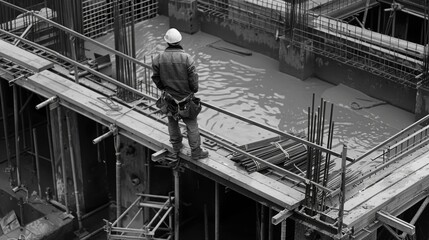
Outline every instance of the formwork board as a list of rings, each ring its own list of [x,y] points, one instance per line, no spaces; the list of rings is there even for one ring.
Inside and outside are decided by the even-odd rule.
[[[141,144],[146,145],[150,142],[150,147],[155,150],[159,150],[165,148],[172,151],[169,141],[168,129],[166,125],[142,114],[135,111],[128,111],[131,109],[123,104],[117,112],[106,111],[106,106],[97,99],[104,96],[56,74],[49,71],[44,71],[28,78],[28,80],[17,80],[16,83],[36,93],[42,93],[46,97],[57,95],[61,104],[74,105],[73,109],[79,109],[79,113],[104,124],[113,123],[120,129],[120,132],[125,131],[132,134],[131,138]],[[232,161],[220,155],[213,151],[209,150],[210,154],[209,158],[194,163],[199,167],[211,172],[224,179],[229,183],[239,186],[257,194],[268,201],[275,205],[289,209],[297,207],[304,197],[303,194],[296,190],[259,173],[248,174],[245,170],[237,168]],[[184,143],[185,147],[182,151],[181,155],[185,160],[190,161],[190,157],[184,153],[190,152],[189,147],[185,141]]]
[[[4,41],[0,40],[0,56],[13,62],[23,66],[35,72],[40,72],[47,69],[51,68],[55,65],[52,62],[45,59],[11,44]]]

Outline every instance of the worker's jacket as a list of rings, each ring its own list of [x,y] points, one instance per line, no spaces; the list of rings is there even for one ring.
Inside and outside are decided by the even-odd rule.
[[[154,58],[152,63],[153,71],[152,79],[158,88],[167,92],[174,98],[177,100],[181,100],[189,95],[198,91],[198,75],[195,67],[193,58],[188,54],[184,52],[183,48],[179,45],[174,46],[170,45],[165,51]]]

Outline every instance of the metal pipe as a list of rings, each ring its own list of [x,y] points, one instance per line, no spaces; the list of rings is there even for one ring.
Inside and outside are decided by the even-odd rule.
[[[53,157],[54,156],[52,144],[51,121],[49,112],[48,108],[46,108],[47,124],[47,130],[48,142],[51,165],[51,168],[53,181],[52,183],[54,191],[54,199],[57,200],[58,200],[58,195],[56,181],[57,177],[56,170],[56,166],[55,161]]]
[[[175,192],[174,190],[175,198],[175,207],[174,232],[174,238],[175,240],[179,240],[179,233],[180,215],[180,206],[179,187],[180,183],[179,172],[178,170],[173,170],[174,180],[174,186]]]
[[[37,133],[36,128],[33,128],[33,137],[35,153],[36,167],[37,182],[38,186],[39,194],[40,198],[42,195],[42,193],[40,181],[40,170],[39,159],[38,148],[37,137]]]
[[[68,115],[66,115],[66,122],[68,134],[68,138],[70,157],[72,171],[72,175],[74,188],[75,200],[76,208],[76,212],[78,220],[79,230],[82,230],[83,228],[81,214],[80,208],[79,193],[77,183],[76,169],[74,155],[74,149],[72,141],[72,136],[71,132],[72,130],[70,124],[70,120]]]
[[[273,240],[273,229],[272,227],[273,225],[270,220],[272,219],[272,208],[271,205],[268,209],[268,219],[269,219],[268,223],[269,221],[268,226],[268,240]]]
[[[215,240],[219,240],[219,221],[220,223],[219,212],[220,208],[219,203],[219,183],[215,182]]]
[[[101,227],[92,232],[87,235],[83,236],[85,237],[80,238],[80,240],[85,240],[89,239],[94,236],[98,234],[100,232],[104,230],[104,226],[102,227]]]
[[[153,228],[151,232],[154,234],[155,234],[155,231],[158,230],[159,227],[170,213],[172,211],[172,207],[169,207],[162,217],[160,219],[156,226]]]
[[[46,100],[42,102],[37,105],[36,105],[35,109],[38,110],[56,101],[57,100],[57,96],[52,96],[54,97],[49,98]]]
[[[119,218],[121,214],[121,196],[120,177],[120,171],[121,167],[120,154],[119,148],[120,144],[120,137],[118,133],[115,133],[114,140],[116,160],[116,201],[117,205],[116,214],[118,223],[117,223],[119,227],[121,224],[121,222]]]
[[[108,207],[113,204],[115,203],[112,201],[111,201],[107,203],[102,205],[95,209],[90,212],[86,213],[81,217],[82,219],[83,220],[102,210]]]
[[[286,240],[286,220],[283,220],[281,224],[281,238],[279,239],[283,240]]]
[[[21,110],[23,110],[19,112],[19,114],[21,117],[22,132],[22,136],[23,148],[25,149],[27,148],[27,144],[25,131],[25,121],[23,112],[24,108],[23,109],[21,105]],[[19,88],[19,103],[23,104],[22,103],[22,98],[23,94],[22,92],[22,88]],[[31,128],[29,131],[31,132]]]
[[[338,226],[338,233],[341,239],[342,235],[342,232],[344,212],[345,197],[346,191],[346,161],[347,149],[347,145],[344,144],[343,146],[341,168],[341,193],[340,200]]]
[[[57,106],[57,117],[59,133],[60,154],[61,159],[62,171],[62,178],[64,186],[64,199],[66,208],[66,212],[69,213],[68,196],[68,190],[66,172],[64,147],[63,132],[62,121],[61,117],[62,115],[61,106]]]
[[[17,185],[20,186],[21,186],[20,170],[20,155],[19,136],[19,124],[18,105],[18,95],[17,86],[15,83],[13,86],[14,110],[14,119],[15,137],[15,141],[16,161],[16,169]]]
[[[8,134],[8,118],[6,112],[6,107],[5,98],[3,95],[3,81],[0,81],[0,99],[2,112],[3,120],[3,127],[5,139],[6,151],[6,155],[8,163],[8,164],[9,169],[12,165],[10,148]],[[9,174],[10,179],[9,180],[11,184],[13,181],[13,174],[11,170]]]
[[[261,205],[261,209],[260,224],[260,240],[265,240],[265,206],[261,204],[259,205]]]
[[[139,196],[130,206],[131,207],[128,207],[116,220],[110,225],[113,227],[117,224],[119,220],[123,217],[130,211],[132,206],[136,205],[141,199],[143,197]]]
[[[209,231],[208,227],[209,229],[208,219],[207,204],[204,204],[204,234],[205,232],[204,237],[205,240],[209,240]]]
[[[382,147],[386,145],[390,142],[396,138],[400,136],[409,130],[420,124],[429,119],[429,114],[414,123],[405,128],[399,132],[395,134],[381,143],[371,149],[359,157],[355,159],[355,163],[356,162],[360,160],[374,152],[378,150]]]

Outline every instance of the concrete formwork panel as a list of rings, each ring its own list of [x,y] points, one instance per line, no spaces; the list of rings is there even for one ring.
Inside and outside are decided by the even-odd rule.
[[[308,49],[312,47],[311,46],[311,42],[302,42],[298,48],[296,44],[292,44],[291,41],[285,38],[281,37],[279,40],[280,45],[279,52],[279,70],[288,74],[296,77],[302,80],[304,80],[313,75],[314,71],[314,54]]]
[[[192,34],[198,32],[200,29],[200,24],[198,19],[197,2],[196,0],[170,0],[168,6],[169,24],[171,28],[175,28],[182,32]]]
[[[261,30],[246,26],[237,22],[233,20],[208,14],[200,13],[199,16],[201,27],[201,31],[205,32],[212,35],[222,38],[223,40],[237,45],[268,56],[278,60],[279,52],[279,43],[276,39],[274,34]]]
[[[343,84],[362,92],[368,95],[379,99],[410,112],[414,112],[416,103],[416,90],[410,87],[397,83],[363,70],[351,66],[321,55],[315,55],[314,75],[323,80],[335,84]]]

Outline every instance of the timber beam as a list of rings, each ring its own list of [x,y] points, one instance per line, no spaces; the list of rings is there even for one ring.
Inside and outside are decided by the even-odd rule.
[[[273,217],[271,220],[272,220],[272,224],[277,225],[281,222],[285,220],[293,214],[293,211],[287,210],[289,209],[284,209],[274,216]]]
[[[413,235],[415,234],[415,226],[386,212],[384,211],[378,211],[377,214],[377,219],[382,223],[397,229],[408,234],[412,236]]]

